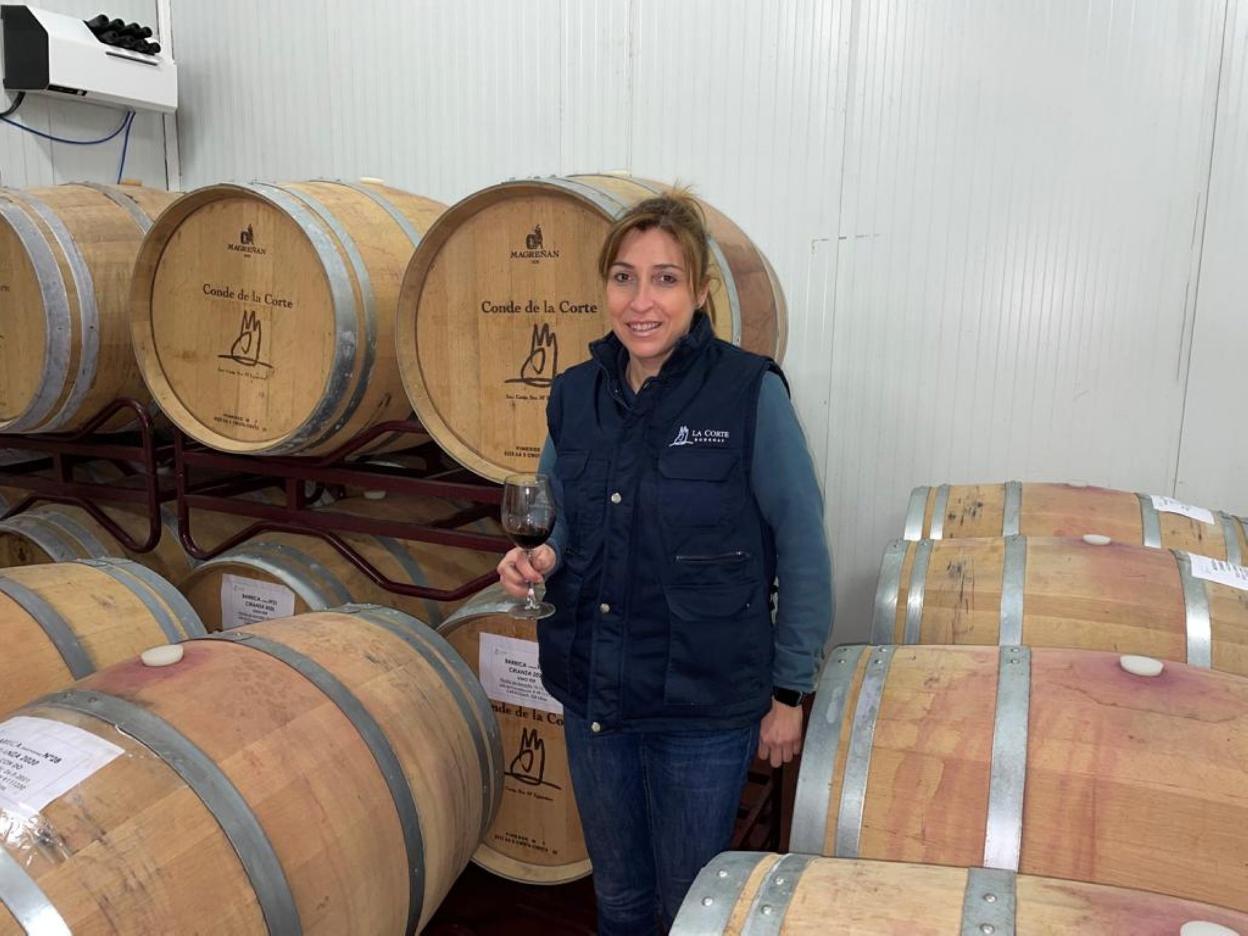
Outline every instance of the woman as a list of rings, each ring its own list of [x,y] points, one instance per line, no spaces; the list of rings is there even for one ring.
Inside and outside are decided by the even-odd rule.
[[[687,193],[675,192],[641,202],[613,224],[599,256],[612,332],[591,345],[591,360],[558,375],[548,405],[549,436],[539,469],[551,475],[561,517],[550,541],[527,560],[522,550],[512,549],[499,564],[500,582],[517,598],[543,579],[557,614],[537,625],[545,688],[563,704],[570,770],[590,854],[602,936],[667,931],[698,869],[729,844],[747,769],[755,753],[779,767],[800,750],[803,694],[812,691],[832,620],[831,562],[822,527],[822,502],[810,457],[777,365],[715,338],[706,312],[710,289],[708,240],[700,207]],[[775,624],[771,615],[772,582],[781,583]]]

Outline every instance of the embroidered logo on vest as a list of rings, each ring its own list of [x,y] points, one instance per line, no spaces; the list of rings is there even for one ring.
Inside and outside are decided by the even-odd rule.
[[[682,425],[679,429],[674,440],[668,446],[673,447],[691,445],[705,445],[714,446],[726,444],[730,438],[730,432],[726,430],[704,429],[690,430],[688,426]]]

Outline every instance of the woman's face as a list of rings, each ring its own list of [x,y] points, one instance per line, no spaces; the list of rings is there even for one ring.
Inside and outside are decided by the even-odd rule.
[[[705,302],[707,287],[695,292],[684,255],[678,242],[673,236],[657,227],[643,231],[633,230],[623,237],[617,257],[608,271],[606,290],[607,305],[614,333],[625,346],[633,360],[648,377],[654,375],[670,355],[680,338],[689,332],[695,310]]]

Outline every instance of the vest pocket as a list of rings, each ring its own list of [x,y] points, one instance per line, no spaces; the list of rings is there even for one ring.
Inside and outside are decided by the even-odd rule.
[[[582,578],[569,568],[560,568],[548,581],[544,597],[556,607],[556,614],[543,621],[537,631],[539,650],[539,663],[543,675],[549,682],[566,690],[571,686],[571,658],[577,629],[576,616],[582,583]]]
[[[760,678],[759,663],[769,659],[770,624],[758,610],[758,586],[754,583],[738,583],[710,589],[674,587],[665,590],[671,618],[669,653],[663,700],[668,704],[699,705],[723,704],[749,698],[758,692]]]
[[[739,454],[734,451],[702,450],[678,450],[663,452],[659,459],[659,503],[664,519],[679,527],[711,527],[720,525],[726,518],[736,499],[729,494],[736,489],[730,480],[740,460]]]
[[[557,453],[555,469],[563,488],[563,497],[559,506],[563,511],[569,535],[565,560],[583,573],[584,558],[590,554],[589,541],[599,527],[605,505],[605,477],[602,466],[594,462],[587,451],[567,451]]]

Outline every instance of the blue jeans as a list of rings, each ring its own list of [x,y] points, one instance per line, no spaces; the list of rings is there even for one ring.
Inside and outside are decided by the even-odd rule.
[[[668,930],[699,869],[730,844],[747,770],[757,750],[759,726],[700,732],[622,733],[594,734],[586,721],[564,709],[565,733],[572,781],[592,867],[600,936],[639,936]]]

